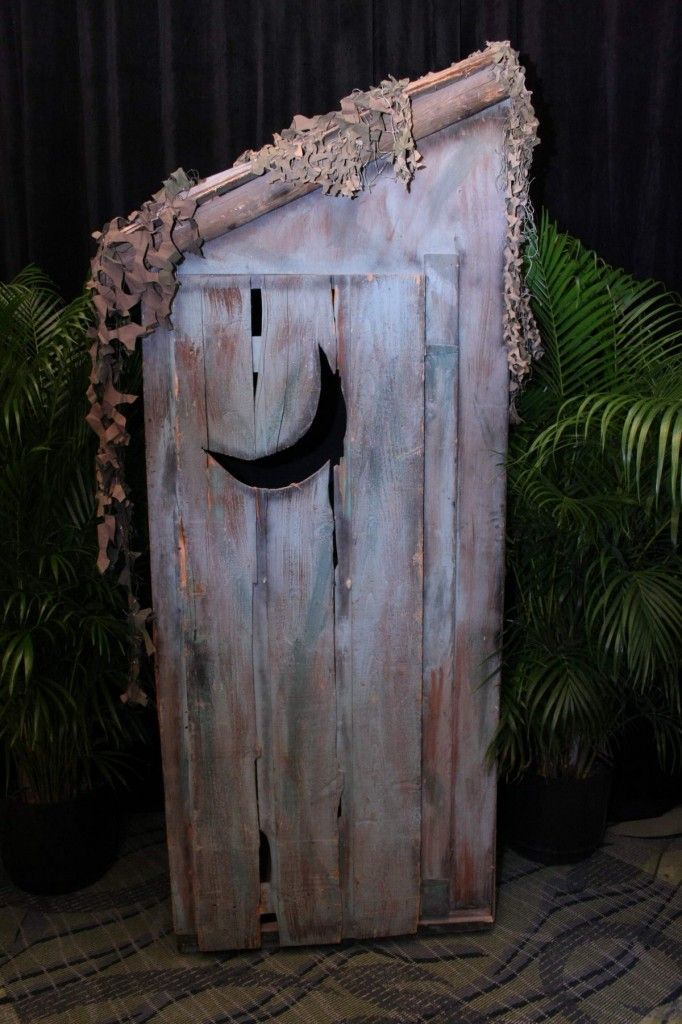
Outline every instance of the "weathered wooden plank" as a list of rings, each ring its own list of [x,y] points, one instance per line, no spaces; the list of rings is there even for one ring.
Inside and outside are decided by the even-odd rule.
[[[255,573],[255,500],[251,489],[236,481],[209,457],[207,488],[208,496],[207,591],[201,626],[206,630],[208,678],[204,693],[197,694],[197,739],[203,771],[195,786],[195,823],[197,854],[195,861],[197,900],[211,901],[203,910],[204,929],[198,928],[201,949],[248,948],[260,946],[259,816],[256,783],[257,744],[252,651],[253,580]]]
[[[338,817],[339,831],[339,869],[342,894],[343,936],[347,936],[346,925],[353,920],[354,885],[353,880],[353,686],[351,646],[351,593],[348,583],[351,579],[352,527],[352,503],[348,475],[351,446],[352,423],[348,421],[344,443],[344,453],[333,472],[333,491],[337,564],[334,571],[334,595],[337,721],[337,755],[340,774],[340,788]],[[349,282],[343,279],[332,279],[336,324],[336,362],[341,378],[348,408],[350,394],[350,337],[351,331]]]
[[[253,670],[257,748],[256,775],[257,779],[259,824],[263,845],[267,852],[269,875],[263,881],[269,885],[268,895],[269,913],[276,912],[276,880],[278,876],[278,851],[276,841],[276,824],[275,801],[276,784],[273,751],[273,725],[277,710],[273,705],[269,673],[268,642],[268,605],[267,538],[268,505],[271,491],[254,487],[256,552],[256,571],[253,592],[253,616],[252,620],[253,652]]]
[[[260,820],[271,854],[270,905],[276,916],[282,944],[337,941],[340,936],[340,903],[338,869],[338,774],[336,756],[336,699],[334,680],[333,603],[333,519],[328,499],[328,465],[302,484],[279,490],[256,490],[258,570],[254,598],[254,648],[256,700],[260,749],[258,768]],[[337,362],[332,289],[329,278],[266,277],[261,279],[263,316],[260,372],[256,397],[257,453],[264,454],[292,445],[310,424],[319,400],[319,345],[323,347],[332,366]]]
[[[454,755],[453,878],[451,910],[494,907],[496,773],[486,766],[485,754],[498,718],[499,651],[501,640],[504,575],[505,461],[508,419],[506,390],[508,375],[506,354],[501,336],[502,303],[502,259],[505,225],[491,166],[482,169],[470,183],[470,204],[482,213],[464,224],[461,233],[459,332],[460,356],[456,571],[455,698],[454,717],[456,728]]]
[[[215,837],[215,851],[209,869],[218,891],[212,948],[260,945],[259,816],[256,781],[257,740],[252,647],[253,615],[253,586],[256,573],[255,496],[252,490],[236,481],[210,458],[208,462],[207,514],[209,521],[209,626],[215,667],[210,728],[215,791],[207,794],[206,813]],[[203,299],[203,331],[208,448],[253,457],[255,445],[250,279],[234,278],[223,281],[222,290],[207,282]],[[229,800],[225,797],[225,784],[229,785]],[[222,805],[217,811],[211,808],[216,802]]]
[[[255,785],[255,750],[251,646],[251,594],[254,569],[253,502],[248,490],[235,482],[204,451],[211,443],[206,408],[217,408],[211,387],[221,384],[203,371],[206,355],[202,327],[202,291],[197,288],[186,293],[175,317],[175,358],[178,372],[176,441],[178,453],[177,499],[184,542],[181,558],[180,589],[185,611],[183,624],[190,744],[193,874],[196,933],[200,949],[246,948],[260,945],[259,917],[258,830]],[[209,371],[215,354],[208,341]]]
[[[328,492],[329,468],[326,464],[312,477],[298,485],[270,492],[267,505],[267,670],[273,713],[272,724],[273,797],[275,824],[276,870],[273,874],[273,899],[282,945],[333,942],[341,939],[341,914],[338,823],[339,777],[336,755],[336,696],[334,680],[333,521]]]
[[[254,676],[259,753],[257,768],[261,829],[268,843],[271,862],[270,905],[278,919],[281,940],[284,944],[333,940],[339,932],[340,915],[332,910],[338,903],[338,835],[334,793],[327,794],[333,805],[334,840],[320,830],[326,826],[315,789],[318,779],[314,776],[293,803],[287,772],[293,771],[304,780],[310,764],[329,773],[325,760],[331,758],[335,777],[335,698],[332,681],[329,727],[312,730],[300,750],[288,752],[282,731],[283,706],[288,708],[287,683],[301,691],[300,704],[308,686],[312,708],[319,702],[319,664],[309,665],[310,677],[289,664],[288,676],[283,669],[282,655],[303,627],[310,595],[305,588],[305,573],[293,599],[290,579],[277,564],[303,529],[309,533],[307,542],[300,545],[301,566],[319,547],[317,534],[325,535],[325,521],[317,507],[315,493],[305,484],[279,491],[256,489],[257,567],[253,612]],[[256,454],[269,454],[294,443],[307,430],[319,400],[319,344],[334,367],[336,360],[332,291],[330,278],[269,277],[258,279],[263,309],[258,385],[256,395]],[[327,603],[317,610],[327,615],[325,630],[334,627],[331,580]],[[304,842],[310,844],[308,853],[319,858],[318,866],[302,872]],[[325,637],[323,630],[319,641],[333,671],[333,637]],[[306,883],[317,898],[293,899]],[[321,553],[331,560],[333,532],[329,534]],[[275,698],[274,681],[279,679],[283,692],[282,701]],[[301,707],[296,703],[288,717],[301,715]],[[310,799],[320,820],[311,818]],[[282,533],[282,521],[289,523],[293,515],[293,523]],[[295,505],[300,523],[291,510]],[[327,498],[327,516],[332,515]],[[298,639],[297,656],[302,657]]]
[[[250,459],[255,457],[254,402],[253,389],[253,367],[251,337],[251,299],[249,277],[221,278],[198,278],[196,282],[203,290],[202,327],[205,351],[206,389],[206,412],[211,450],[237,457]]]
[[[261,371],[259,375],[256,393],[256,452],[258,456],[268,455],[290,446],[306,431],[313,419],[319,399],[320,371],[318,350],[316,342],[318,331],[321,338],[329,337],[329,323],[331,307],[331,295],[328,279],[303,278],[293,275],[263,278],[262,301]]]
[[[425,442],[424,517],[424,585],[422,767],[422,918],[445,917],[449,913],[452,872],[453,750],[454,731],[453,710],[455,684],[454,673],[455,587],[455,541],[457,466],[458,344],[458,258],[453,255],[428,255],[424,260],[426,284]]]
[[[176,497],[177,475],[177,455],[175,441],[175,409],[176,379],[172,331],[160,327],[155,334],[143,340],[146,461],[151,571],[153,592],[156,689],[163,763],[167,839],[174,929],[179,937],[195,935],[194,909],[191,878],[191,819],[187,706],[182,622],[183,616],[180,580],[181,531]]]
[[[344,894],[344,935],[352,938],[415,932],[419,907],[421,737],[423,476],[423,277],[417,276],[368,277],[339,281],[339,330],[347,335],[339,349],[339,363],[350,410],[345,450],[344,500],[337,515],[351,520],[339,549],[339,579],[350,593],[350,650],[352,686],[350,716],[350,747],[344,751],[344,770],[351,788],[348,886]]]

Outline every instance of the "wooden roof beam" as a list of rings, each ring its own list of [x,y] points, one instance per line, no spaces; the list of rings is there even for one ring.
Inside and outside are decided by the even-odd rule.
[[[492,106],[508,97],[507,86],[496,72],[495,51],[490,48],[442,71],[429,74],[408,84],[407,91],[411,98],[414,136],[419,140]],[[312,183],[272,182],[270,174],[255,176],[247,163],[204,179],[189,191],[189,196],[198,202],[195,217],[202,240],[208,241],[320,188]],[[182,252],[191,245],[191,232],[180,223],[174,234],[175,243]],[[388,139],[378,147],[381,152],[387,152],[392,144]]]

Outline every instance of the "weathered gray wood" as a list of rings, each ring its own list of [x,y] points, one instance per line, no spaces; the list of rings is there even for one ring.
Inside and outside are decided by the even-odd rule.
[[[189,255],[179,274],[188,284],[197,271],[208,288],[225,286],[211,275],[252,274],[231,286],[267,288],[267,274],[319,275],[320,295],[336,290],[340,365],[350,415],[344,457],[335,474],[336,532],[339,555],[335,586],[336,718],[334,726],[342,786],[338,824],[345,935],[366,935],[413,930],[418,899],[419,779],[404,773],[413,749],[413,693],[402,675],[413,658],[415,637],[390,619],[413,580],[406,559],[416,500],[412,489],[408,514],[393,520],[386,498],[396,483],[388,469],[394,467],[402,497],[403,463],[413,475],[412,461],[389,458],[414,398],[413,379],[402,364],[407,336],[412,359],[423,359],[420,328],[410,328],[410,311],[398,314],[367,298],[373,287],[383,296],[382,281],[346,280],[342,274],[395,273],[398,307],[410,304],[411,274],[421,274],[423,253],[460,253],[460,475],[457,495],[455,689],[438,701],[430,670],[448,662],[451,640],[447,623],[440,637],[428,625],[429,606],[452,585],[447,564],[439,562],[444,591],[427,581],[424,663],[425,745],[441,752],[425,758],[423,858],[426,887],[420,920],[489,924],[494,901],[494,776],[484,769],[484,756],[496,719],[495,652],[501,619],[503,477],[500,470],[506,442],[506,360],[501,338],[502,267],[505,221],[500,159],[506,103],[422,142],[427,169],[420,172],[409,197],[386,175],[353,203],[311,195],[206,247],[206,261]],[[259,911],[273,909],[286,923],[292,912],[279,909],[278,797],[272,750],[290,741],[272,701],[269,642],[269,540],[277,495],[260,493],[254,510],[260,575],[251,563],[253,652],[259,698],[255,708],[260,825],[270,840],[274,868]],[[177,516],[184,530],[169,526],[165,544],[180,538],[177,577],[197,575],[194,550],[198,547],[209,580],[210,531],[202,543],[196,515],[180,492]],[[447,336],[434,341],[433,288],[431,284],[426,413],[453,390],[454,365]],[[426,496],[426,508],[447,533],[446,496],[435,485],[440,447],[436,425],[427,423],[426,485],[437,502]],[[193,616],[210,616],[200,605],[204,597],[185,581],[177,606],[187,601],[185,637],[192,636]],[[177,872],[184,870],[179,844],[187,826],[181,795],[176,820],[169,825]],[[428,769],[448,746],[445,721],[451,715],[452,766],[429,782]],[[226,384],[225,405],[216,404],[215,417],[225,416],[223,438],[238,432],[226,423],[236,410]],[[385,521],[390,540],[379,555],[372,547],[371,524]],[[180,908],[192,901],[189,873],[175,880]],[[314,407],[312,397],[303,417],[299,401],[291,403],[299,419],[289,432],[295,441]],[[442,536],[431,531],[426,548],[427,562],[448,547]],[[209,850],[201,878],[210,906],[214,854]],[[210,743],[191,711],[193,745]],[[190,676],[196,672],[196,653],[178,645]],[[442,406],[444,433],[453,432],[453,406]],[[190,775],[181,765],[172,784],[180,794]],[[157,532],[169,505],[160,499],[152,522]],[[448,257],[426,260],[430,282]],[[292,920],[297,942],[311,923]],[[224,517],[218,494],[207,518]],[[188,292],[181,287],[174,312],[176,322]],[[201,925],[206,946],[212,925],[209,912]],[[373,521],[361,495],[379,503]],[[380,678],[377,666],[388,650],[388,672]],[[391,748],[375,739],[385,723]],[[248,352],[244,352],[238,379],[249,373]],[[181,385],[186,371],[179,365],[170,378]],[[155,461],[165,456],[164,443],[157,437]],[[186,749],[180,741],[169,755],[181,759]],[[372,321],[381,322],[381,339],[373,338]],[[302,593],[291,604],[304,617]],[[449,823],[446,808],[448,786],[453,796]],[[192,780],[198,808],[205,798]],[[334,877],[327,867],[314,885]],[[443,843],[447,832],[452,836],[451,857]],[[239,453],[212,439],[214,449]],[[217,932],[211,938],[223,946],[231,945]],[[405,826],[407,804],[417,810]],[[244,395],[243,421],[248,422],[249,404]],[[184,714],[178,704],[165,719]],[[437,806],[445,807],[444,820],[437,820]],[[294,496],[301,501],[310,480]],[[394,399],[400,410],[395,422],[392,415]],[[320,538],[329,529],[321,517]],[[455,470],[445,459],[446,477]],[[417,657],[417,681],[423,669]]]
[[[217,850],[211,868],[217,878],[219,931],[208,948],[221,948],[229,938],[229,947],[260,945],[259,816],[256,787],[256,759],[258,754],[252,653],[253,585],[256,574],[256,534],[255,495],[251,489],[240,484],[209,457],[206,513],[209,521],[209,587],[207,615],[215,661],[212,701],[211,741],[214,751],[216,789],[207,805],[207,831],[213,830]],[[210,280],[204,290],[202,315],[208,448],[254,457],[255,435],[251,340],[250,280],[243,278],[227,279],[217,288]],[[229,799],[225,800],[225,785],[229,785]],[[218,811],[211,809],[211,803],[222,805]]]
[[[338,296],[341,376],[348,399],[349,421],[346,435],[344,497],[338,516],[349,519],[339,547],[339,581],[350,593],[350,603],[336,615],[350,614],[341,631],[350,632],[351,692],[344,695],[351,705],[342,715],[350,727],[349,746],[343,751],[344,771],[352,802],[344,813],[350,815],[346,853],[350,860],[344,895],[344,936],[361,937],[407,933],[416,930],[419,908],[421,758],[423,415],[423,280],[421,276],[369,277],[339,281]]]
[[[318,344],[328,351],[334,351],[334,337],[330,281],[326,278],[287,276],[270,276],[263,281],[262,306],[261,371],[258,380],[255,409],[257,456],[268,455],[292,445],[309,427],[318,405],[320,377]]]
[[[337,781],[333,627],[332,552],[332,519],[326,489],[327,466],[316,479],[283,490],[255,491],[258,563],[254,593],[254,665],[259,744],[258,774],[260,825],[269,842],[272,864],[270,899],[283,944],[336,941],[340,935],[340,908],[338,870]],[[311,423],[319,399],[319,344],[334,366],[336,358],[331,285],[329,279],[288,277],[260,278],[263,314],[260,370],[256,395],[256,453],[265,455],[293,444]],[[302,732],[292,746],[292,734],[299,721]],[[326,581],[312,574],[328,571]],[[316,639],[310,633],[314,626],[320,631]]]
[[[503,104],[429,137],[421,145],[427,169],[420,171],[406,204],[402,190],[387,176],[374,181],[372,191],[349,203],[311,195],[205,247],[206,261],[189,256],[179,273],[239,265],[265,274],[281,266],[280,252],[287,251],[287,266],[291,271],[339,274],[363,270],[385,273],[421,269],[423,253],[461,253],[460,294],[471,288],[462,322],[467,335],[465,358],[471,363],[466,379],[467,411],[459,410],[463,420],[472,419],[466,442],[472,451],[462,487],[475,480],[479,498],[463,513],[462,528],[471,530],[472,539],[457,541],[467,552],[467,572],[474,581],[474,592],[463,606],[466,623],[460,629],[464,662],[457,674],[455,760],[453,835],[457,833],[460,853],[453,860],[453,875],[464,880],[451,893],[451,912],[470,907],[493,909],[495,780],[485,769],[483,753],[494,731],[497,713],[497,676],[488,657],[494,652],[501,625],[503,555],[500,489],[505,486],[499,471],[506,447],[506,359],[501,330],[502,288],[502,257],[505,241],[505,208],[498,160],[508,108]],[[306,238],[306,245],[290,249],[288,239]],[[464,576],[457,589],[468,587]],[[486,541],[492,530],[497,540]]]
[[[257,491],[258,574],[254,597],[254,658],[260,746],[258,770],[261,827],[268,838],[272,861],[271,902],[283,944],[338,941],[341,923],[338,866],[338,777],[336,755],[336,698],[334,684],[332,518],[327,491],[328,466],[311,479],[282,490]],[[262,358],[256,398],[257,452],[263,455],[294,443],[310,424],[319,400],[319,344],[334,366],[336,359],[331,283],[327,278],[266,277],[261,280],[263,313]]]
[[[203,289],[202,326],[205,353],[206,391],[206,410],[210,449],[240,458],[252,459],[255,455],[255,441],[252,350],[251,343],[251,306],[250,283],[248,278],[222,278],[218,280],[207,277],[195,281]]]
[[[270,490],[254,488],[255,514],[256,566],[253,594],[252,639],[255,712],[257,743],[256,773],[258,798],[259,827],[270,857],[269,900],[269,913],[277,913],[277,881],[279,870],[276,837],[276,785],[273,735],[275,717],[278,711],[273,705],[269,671],[268,638],[267,520]]]
[[[272,728],[276,863],[277,869],[272,883],[281,944],[333,942],[341,939],[341,912],[338,827],[339,779],[336,755],[336,698],[334,672],[334,623],[332,545],[333,521],[328,492],[329,468],[326,464],[312,477],[298,485],[270,492],[267,508],[267,581],[268,677],[273,713]]]
[[[505,233],[504,211],[496,200],[492,166],[480,172],[470,185],[470,202],[480,213],[467,222],[459,274],[459,342],[460,350],[456,574],[455,697],[454,822],[452,910],[494,907],[496,774],[486,766],[485,753],[495,728],[498,712],[499,654],[501,640],[504,570],[505,457],[507,444],[507,362],[500,329],[503,308],[502,263]]]
[[[251,947],[260,945],[259,915],[258,828],[255,789],[255,749],[251,646],[251,591],[254,568],[253,503],[251,495],[227,475],[204,451],[212,442],[206,410],[217,407],[212,388],[222,386],[211,371],[215,350],[210,341],[204,346],[202,290],[189,290],[175,318],[176,397],[178,472],[176,494],[184,540],[180,585],[185,610],[183,628],[187,674],[193,850],[193,885],[197,939],[200,949]]]
[[[422,777],[422,918],[448,916],[452,875],[453,825],[454,698],[455,564],[455,540],[457,468],[458,360],[458,258],[453,255],[429,255],[424,258],[426,285],[425,444],[424,517],[424,611]]]
[[[347,923],[353,921],[354,882],[353,877],[354,804],[353,727],[353,675],[351,626],[352,620],[350,580],[351,584],[352,525],[352,496],[348,474],[353,426],[349,420],[344,441],[344,454],[333,472],[333,491],[337,564],[334,571],[335,663],[337,713],[337,732],[336,743],[340,781],[338,817],[339,833],[339,869],[342,894],[343,936],[347,936]],[[347,407],[350,399],[350,342],[351,334],[349,281],[342,279],[332,279],[337,343],[336,354],[336,365],[342,381]]]
[[[351,520],[352,516],[351,493],[347,474],[349,445],[347,432],[345,446],[346,455],[334,469],[333,480],[334,510],[338,563],[334,571],[335,658],[337,749],[339,776],[339,805],[338,809],[340,886],[342,891],[343,937],[347,936],[346,925],[353,920],[353,842],[354,838],[353,817],[354,796],[353,743],[353,685],[351,643],[351,596],[349,587],[352,540]],[[344,303],[338,303],[338,346],[337,357],[340,370],[347,365],[346,333],[344,328],[345,314]]]
[[[195,742],[196,758],[201,764],[201,778],[196,780],[194,819],[197,853],[195,861],[197,903],[202,902],[201,915],[197,906],[198,932],[201,949],[252,948],[260,945],[259,815],[256,788],[256,759],[258,753],[253,678],[252,639],[252,601],[255,566],[255,497],[249,488],[234,480],[209,456],[207,478],[208,557],[206,594],[202,612],[202,629],[206,631],[206,674],[196,698],[197,725]]]
[[[143,340],[146,459],[151,571],[154,599],[154,631],[157,704],[162,749],[167,833],[174,931],[180,936],[195,935],[194,907],[191,880],[191,829],[188,724],[183,636],[183,593],[179,587],[183,539],[176,500],[177,458],[175,439],[175,362],[172,332],[160,327],[155,334]]]

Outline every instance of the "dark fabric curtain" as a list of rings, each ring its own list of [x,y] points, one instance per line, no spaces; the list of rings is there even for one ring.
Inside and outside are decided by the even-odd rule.
[[[541,123],[542,146],[536,151],[534,194],[535,206],[546,205],[562,227],[577,235],[607,259],[641,276],[657,276],[676,288],[682,287],[682,138],[678,100],[682,7],[678,0],[412,0],[7,0],[0,5],[0,161],[3,277],[10,276],[30,260],[46,268],[69,296],[82,286],[91,249],[90,232],[112,216],[136,208],[174,167],[197,168],[203,177],[230,165],[245,148],[258,148],[298,112],[311,114],[335,108],[341,96],[390,74],[414,77],[463,57],[490,39],[508,38],[521,52]]]

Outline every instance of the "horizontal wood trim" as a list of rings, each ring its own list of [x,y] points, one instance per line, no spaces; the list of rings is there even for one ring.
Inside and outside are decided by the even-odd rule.
[[[419,918],[419,931],[438,928],[455,931],[460,930],[482,930],[492,928],[495,922],[494,914],[488,908],[479,910],[470,909],[454,911],[445,917],[437,918]]]

